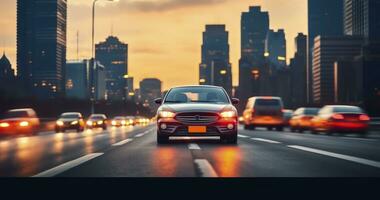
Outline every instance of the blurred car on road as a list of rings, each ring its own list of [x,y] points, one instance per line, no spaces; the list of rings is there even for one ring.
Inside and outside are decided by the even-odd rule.
[[[137,116],[135,120],[135,124],[138,125],[147,125],[150,121],[148,118],[140,116]]]
[[[64,132],[67,130],[77,130],[75,131],[80,132],[84,131],[85,127],[85,123],[82,114],[77,112],[66,112],[68,113],[63,113],[56,122],[55,130],[57,133],[60,132]]]
[[[136,118],[133,116],[127,116],[125,117],[126,121],[126,125],[129,126],[134,126],[136,123]]]
[[[246,107],[243,114],[244,120],[244,129],[254,129],[257,127],[265,127],[269,130],[272,130],[274,128],[278,131],[283,131],[285,124],[283,109],[283,103],[281,97],[272,97],[253,97],[248,100]]]
[[[86,123],[86,128],[90,129],[95,128],[102,128],[104,130],[108,129],[107,128],[107,119],[106,115],[102,114],[92,114],[88,119]]]
[[[285,109],[283,110],[284,120],[284,125],[288,127],[289,126],[289,122],[292,117],[294,112],[293,110]]]
[[[315,134],[321,132],[326,132],[327,134],[348,132],[366,134],[368,130],[370,118],[361,108],[355,106],[335,105],[331,105],[323,107],[319,112],[317,116],[312,119],[312,132]]]
[[[319,108],[307,108],[303,107],[296,110],[293,115],[289,122],[291,129],[292,132],[296,132],[297,131],[302,133],[302,132],[306,130],[310,130],[312,126],[311,120],[318,114]]]
[[[126,117],[122,116],[117,116],[113,118],[111,122],[111,125],[114,127],[118,127],[127,126],[127,121]]]
[[[37,132],[40,126],[40,121],[36,113],[33,109],[29,108],[24,108],[26,109],[13,109],[8,111],[1,117],[0,124],[0,135],[10,135],[23,134],[32,135],[37,134]]]
[[[236,108],[232,105],[238,104],[239,100],[235,99],[230,99],[224,88],[213,86],[184,86],[182,87],[176,87],[169,90],[164,99],[156,99],[155,102],[160,105],[160,106],[157,112],[157,144],[167,143],[172,136],[181,137],[200,137],[215,136],[220,138],[220,141],[232,144],[237,144],[237,132],[238,116]]]

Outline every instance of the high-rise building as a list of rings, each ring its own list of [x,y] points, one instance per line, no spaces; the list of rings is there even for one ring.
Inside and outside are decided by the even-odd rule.
[[[58,97],[64,94],[64,67],[66,63],[66,34],[67,12],[67,0],[17,0],[17,73],[25,88],[33,96],[41,99],[54,98]]]
[[[78,60],[73,60],[71,61],[67,61],[66,66],[65,84],[66,98],[75,99],[82,99],[80,100],[88,99],[90,94],[89,72],[90,66],[90,61],[88,60],[84,60],[76,61]]]
[[[360,54],[362,48],[363,42],[363,38],[361,37],[348,36],[342,37],[323,37],[319,36],[315,38],[313,56],[313,102],[321,104],[327,104],[335,102],[334,95],[334,63],[339,60],[352,60],[356,56]]]
[[[371,40],[380,40],[380,16],[378,13],[380,9],[380,1],[374,0],[344,0],[344,32],[346,35],[361,36]]]
[[[13,71],[12,66],[8,58],[6,56],[4,51],[2,58],[1,56],[0,61],[0,81],[11,79],[14,79],[15,74],[14,73],[14,69]]]
[[[265,45],[265,54],[268,58],[269,64],[271,68],[271,70],[277,70],[284,69],[286,66],[286,42],[285,33],[284,29],[279,29],[277,32],[273,30],[269,30],[269,31],[266,38]]]
[[[291,79],[291,100],[290,104],[294,107],[298,107],[303,106],[307,103],[307,51],[307,36],[300,32],[295,39],[295,53],[294,58],[292,58],[290,63]]]
[[[231,95],[232,91],[232,77],[231,64],[229,60],[229,52],[228,33],[226,29],[225,25],[206,25],[206,30],[207,31],[203,32],[202,59],[200,66],[200,79],[199,83],[202,85],[214,85],[224,87],[227,92]]]
[[[312,62],[314,45],[314,41],[317,36],[343,36],[343,0],[308,0],[308,37],[309,35],[308,44],[308,66],[307,70],[308,94],[308,102],[311,103],[312,101],[313,92],[312,90],[313,86],[312,79],[313,81]]]
[[[95,54],[96,60],[105,66],[106,74],[106,91],[107,99],[113,101],[113,100],[118,101],[125,100],[127,96],[127,82],[124,77],[128,74],[128,44],[122,43],[118,38],[113,36],[109,36],[105,41],[95,45],[96,50]]]
[[[141,96],[141,102],[144,107],[149,107],[152,111],[157,107],[154,102],[154,99],[159,98],[162,96],[162,83],[159,79],[153,78],[145,78],[147,79],[143,79],[140,83],[140,90],[139,92]]]
[[[261,94],[261,85],[266,85],[262,83],[268,71],[264,55],[265,51],[265,42],[269,29],[269,16],[268,12],[261,11],[261,7],[255,6],[249,7],[249,12],[243,12],[241,19],[241,58],[239,61],[239,83],[238,96],[243,100],[244,100],[251,96]]]

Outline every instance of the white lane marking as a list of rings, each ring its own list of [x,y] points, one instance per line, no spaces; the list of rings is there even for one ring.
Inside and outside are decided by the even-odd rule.
[[[128,139],[121,141],[112,145],[113,146],[121,146],[134,140],[132,139]]]
[[[352,140],[369,141],[378,141],[376,139],[362,138],[348,137],[342,137],[340,138]]]
[[[140,133],[136,135],[135,134],[135,138],[138,138],[143,136],[147,133],[143,132],[145,133]]]
[[[100,156],[104,154],[105,153],[92,153],[71,161],[65,163],[51,169],[45,171],[31,177],[52,177],[64,172],[70,169],[80,165],[95,158]]]
[[[294,145],[288,145],[288,147],[292,148],[309,152],[323,155],[341,159],[349,161],[358,163],[375,167],[380,168],[380,162],[375,161],[351,156],[335,153],[330,152],[306,147]]]
[[[201,149],[198,144],[192,143],[188,145],[188,148],[191,150],[201,150]]]
[[[209,162],[205,159],[195,159],[194,162],[197,166],[201,173],[201,177],[218,177],[217,173],[215,171]]]
[[[260,138],[249,138],[252,140],[264,142],[275,144],[280,144],[282,143],[277,141],[271,140]]]
[[[243,138],[249,138],[249,136],[238,134],[238,137]]]

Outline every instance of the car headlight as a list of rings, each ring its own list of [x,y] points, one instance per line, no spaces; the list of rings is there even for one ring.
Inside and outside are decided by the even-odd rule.
[[[175,114],[174,112],[166,111],[160,111],[159,114],[160,117],[163,118],[174,118]]]
[[[223,118],[231,118],[236,117],[236,113],[233,111],[225,111],[221,113],[220,112],[220,116]]]
[[[75,121],[71,122],[71,125],[75,125],[78,124],[78,121]]]
[[[111,123],[114,127],[117,123],[114,119]]]
[[[91,121],[87,121],[87,125],[90,126],[91,126],[93,122]]]
[[[0,122],[0,127],[5,128],[10,126],[10,124],[5,122],[1,123]]]
[[[98,121],[97,124],[102,125],[103,123],[103,121]]]
[[[64,122],[59,120],[58,122],[57,120],[56,124],[59,126],[63,126],[64,124]]]
[[[23,122],[19,122],[21,123],[19,124],[21,127],[25,127],[29,126],[29,122],[25,121],[21,121]]]

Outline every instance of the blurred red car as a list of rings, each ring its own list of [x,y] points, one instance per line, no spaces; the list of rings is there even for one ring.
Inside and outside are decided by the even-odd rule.
[[[361,108],[354,106],[350,106],[334,105],[332,106],[326,106],[321,109],[318,113],[319,114],[312,119],[312,132],[315,133],[322,132],[326,132],[327,134],[331,134],[337,132],[351,132],[365,134],[368,132],[369,123],[370,119],[368,115],[364,113],[364,112]]]
[[[40,125],[40,121],[36,114],[35,110],[28,108],[24,108],[26,109],[15,109],[7,111],[4,115],[0,121],[0,134],[2,135],[6,135],[25,134],[32,135],[36,134]]]
[[[306,130],[310,130],[312,126],[311,121],[314,117],[318,114],[319,108],[299,108],[294,112],[292,117],[289,122],[292,133],[298,131],[302,133],[302,132]]]

